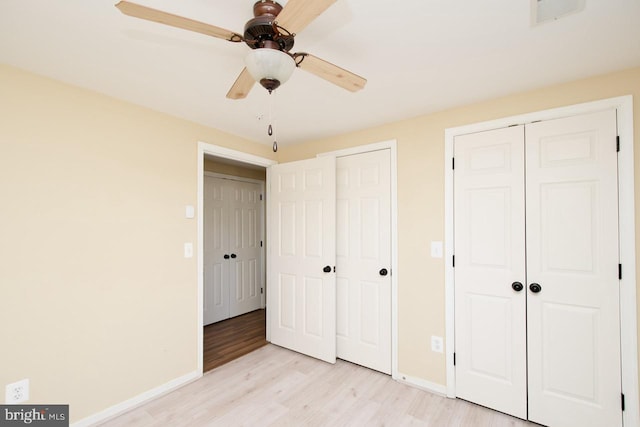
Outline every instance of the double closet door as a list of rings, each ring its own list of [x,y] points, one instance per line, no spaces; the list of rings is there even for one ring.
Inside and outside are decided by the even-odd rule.
[[[326,157],[277,165],[269,168],[269,291],[267,297],[268,334],[272,343],[333,363],[337,357],[386,373],[391,373],[391,174],[390,149],[386,149],[336,158]]]
[[[456,137],[454,141],[455,324],[456,396],[540,424],[555,427],[621,426],[622,422],[621,398],[620,349],[616,111],[610,111],[546,121]]]
[[[257,183],[226,179],[205,175],[204,184],[204,300],[203,314],[206,325],[262,308],[263,277],[261,236],[263,204],[261,199],[262,185]]]

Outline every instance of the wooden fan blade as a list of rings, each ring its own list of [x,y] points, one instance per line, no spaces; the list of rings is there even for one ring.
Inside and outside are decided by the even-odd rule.
[[[232,99],[242,99],[246,97],[252,88],[255,83],[255,81],[246,68],[244,68],[230,89],[226,96],[227,98]]]
[[[303,69],[343,88],[353,92],[363,89],[366,84],[367,80],[357,75],[328,62],[312,55],[305,53],[295,53],[294,58],[298,67]]]
[[[291,33],[298,33],[333,4],[337,0],[289,0],[277,17],[276,20],[279,25]]]
[[[126,1],[121,1],[115,5],[123,14],[134,17],[167,25],[223,39],[234,42],[238,42],[243,41],[243,36],[231,31],[211,25],[147,7]]]

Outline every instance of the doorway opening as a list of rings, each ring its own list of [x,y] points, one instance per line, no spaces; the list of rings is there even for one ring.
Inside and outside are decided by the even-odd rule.
[[[255,248],[253,255],[247,255],[252,260],[243,265],[242,256],[238,250],[241,245],[236,241],[233,251],[230,246],[227,254],[220,252],[220,261],[230,264],[224,267],[230,277],[224,277],[224,286],[230,286],[230,280],[234,280],[234,285],[242,281],[237,279],[242,276],[252,276],[252,280],[246,284],[255,287],[259,295],[257,305],[253,304],[249,308],[244,302],[230,311],[227,305],[228,315],[212,319],[210,309],[207,315],[205,308],[207,299],[206,280],[206,272],[211,276],[212,271],[207,266],[207,260],[211,255],[207,249],[216,238],[211,232],[213,228],[205,213],[206,195],[205,178],[223,183],[228,182],[234,192],[246,196],[248,187],[254,194],[249,195],[255,199],[255,205],[264,204],[265,194],[266,166],[277,163],[271,160],[201,142],[198,145],[198,313],[198,359],[199,371],[203,373],[252,351],[266,344],[265,304],[266,282],[264,275],[265,258],[264,253],[266,246],[263,232],[256,236],[259,247]],[[251,224],[244,224],[253,231],[255,221],[259,221],[259,229],[264,231],[264,208]],[[222,293],[218,292],[217,301],[221,301]],[[228,215],[237,209],[229,208]],[[228,290],[223,298],[229,299]],[[254,191],[253,187],[260,188],[260,192]],[[214,299],[209,298],[210,306]],[[218,276],[222,278],[219,269]]]

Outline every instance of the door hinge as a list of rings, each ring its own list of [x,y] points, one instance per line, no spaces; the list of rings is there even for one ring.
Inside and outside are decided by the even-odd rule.
[[[456,354],[454,351],[453,356],[453,363],[455,367],[456,364]]]
[[[262,202],[263,198],[263,196],[261,193],[260,195],[260,199]]]
[[[261,294],[263,294],[263,288],[261,288]]]
[[[455,159],[456,158],[452,157],[452,169],[455,170]]]
[[[452,265],[455,269],[455,255],[453,255],[452,260]]]
[[[260,241],[260,247],[263,247],[263,241]]]
[[[618,266],[618,276],[619,280],[622,280],[622,266],[620,263]]]
[[[620,152],[620,137],[618,136],[616,136],[616,151],[619,152]]]
[[[621,394],[621,407],[622,411],[625,411],[625,396],[622,392]]]

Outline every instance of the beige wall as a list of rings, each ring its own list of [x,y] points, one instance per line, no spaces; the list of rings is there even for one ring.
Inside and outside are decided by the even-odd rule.
[[[0,66],[0,386],[29,377],[32,403],[70,403],[72,423],[197,369],[197,291],[196,258],[183,259],[183,242],[197,242],[196,220],[184,218],[184,205],[197,203],[197,141],[203,141],[273,159],[270,146],[260,145],[205,127],[8,67]]]
[[[72,421],[77,421],[197,369],[196,260],[182,258],[183,242],[196,241],[196,222],[184,218],[184,205],[196,203],[198,140],[273,159],[272,149],[224,133],[5,66],[0,66],[0,343],[0,386],[24,378],[31,378],[31,402],[71,403]],[[629,94],[634,94],[635,138],[640,142],[640,68],[497,99],[324,140],[282,147],[277,158],[281,162],[312,157],[321,152],[391,139],[398,140],[399,252],[399,355],[401,372],[434,383],[445,384],[445,357],[429,350],[429,335],[444,335],[444,261],[429,257],[429,240],[443,240],[444,128],[593,100]],[[640,158],[640,150],[636,150],[636,166]]]
[[[430,240],[444,240],[444,130],[448,128],[568,105],[630,94],[634,96],[634,119],[635,141],[640,141],[640,67],[629,70],[509,96],[348,134],[280,149],[279,161],[283,162],[314,157],[319,153],[396,138],[398,145],[398,165],[399,313],[399,370],[403,373],[444,386],[446,379],[444,355],[430,351],[430,335],[445,336],[444,261],[430,257]],[[635,147],[635,168],[640,171],[640,148]],[[634,184],[640,201],[640,181],[637,173]],[[640,231],[640,215],[636,210],[636,228]]]

